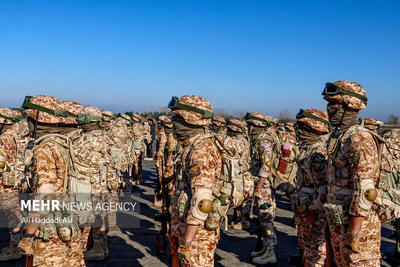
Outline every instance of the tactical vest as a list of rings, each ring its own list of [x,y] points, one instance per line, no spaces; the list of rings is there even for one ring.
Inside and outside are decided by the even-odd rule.
[[[203,139],[210,138],[221,153],[222,165],[222,173],[218,180],[216,185],[213,186],[212,191],[214,198],[212,211],[210,211],[205,225],[207,229],[214,230],[220,227],[225,221],[225,229],[227,226],[227,212],[229,208],[233,208],[241,206],[245,200],[244,183],[248,183],[253,181],[253,178],[248,173],[244,174],[241,167],[240,162],[242,160],[239,155],[229,155],[229,149],[226,145],[228,141],[235,143],[241,142],[239,140],[225,136],[226,139],[220,138],[214,134],[206,134],[199,137],[189,146],[184,151],[182,157],[183,163],[176,165],[177,183],[175,198],[175,204],[178,208],[181,219],[185,218],[191,199],[190,176],[187,172],[190,155],[195,145]],[[247,179],[251,181],[248,181],[243,179]]]
[[[63,182],[63,188],[62,193],[75,193],[71,190],[70,181],[70,172],[73,168],[74,157],[72,151],[72,146],[71,137],[79,131],[78,129],[77,131],[73,131],[67,135],[53,134],[48,134],[36,139],[33,148],[26,150],[25,157],[25,168],[26,176],[29,176],[27,172],[30,172],[30,176],[25,179],[31,189],[35,191],[38,181],[38,177],[36,173],[36,162],[33,161],[34,154],[38,147],[47,143],[51,143],[55,144],[61,153],[66,167]],[[69,242],[75,240],[79,235],[79,229],[78,216],[74,213],[63,210],[59,211],[56,211],[43,215],[47,218],[55,220],[53,221],[59,220],[59,223],[41,223],[35,235],[36,236],[46,242],[53,238],[56,234],[62,242]]]

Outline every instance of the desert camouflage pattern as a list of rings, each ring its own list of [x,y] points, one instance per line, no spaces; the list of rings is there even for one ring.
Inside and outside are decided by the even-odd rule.
[[[256,197],[256,204],[258,208],[258,216],[261,227],[265,245],[269,247],[275,246],[277,243],[277,236],[274,229],[273,221],[275,217],[276,209],[275,191],[273,187],[274,178],[271,172],[271,165],[273,161],[273,152],[276,146],[280,147],[280,142],[276,132],[276,127],[269,127],[256,140],[256,144],[252,144],[251,163],[251,169],[253,176],[267,178],[260,191],[260,192],[255,191],[254,193]],[[273,117],[266,116],[262,118],[269,119]],[[273,139],[273,142],[269,141]]]
[[[29,129],[28,124],[26,119],[24,119],[19,122],[13,124],[10,129],[4,132],[0,137],[0,161],[5,161],[7,166],[10,167],[10,171],[15,178],[15,182],[13,187],[9,187],[0,186],[1,193],[9,192],[20,191],[20,182],[24,177],[24,164],[25,150],[30,138],[29,133]],[[0,179],[0,184],[2,184],[2,179]]]
[[[383,122],[375,119],[373,118],[365,118],[360,120],[360,125],[361,125],[370,130],[375,131],[382,125],[383,125]]]
[[[9,119],[2,117],[3,116],[11,118],[15,116],[14,112],[9,108],[0,108],[0,124],[4,124],[9,125],[13,124],[13,121]]]
[[[216,124],[215,125],[220,127],[225,126],[225,118],[224,118],[221,116],[214,116],[212,119],[212,124]]]
[[[356,124],[350,128],[340,136],[338,142],[333,142],[329,145],[328,150],[329,154],[328,159],[327,178],[329,185],[328,202],[342,204],[345,211],[348,210],[349,215],[365,217],[358,235],[359,244],[358,247],[360,252],[358,253],[348,248],[348,242],[346,238],[345,229],[349,221],[344,221],[344,227],[337,225],[334,227],[330,226],[331,245],[332,245],[336,262],[338,266],[371,266],[380,260],[381,223],[376,212],[362,209],[358,203],[360,196],[360,181],[364,179],[373,179],[377,185],[379,168],[377,147],[371,133],[366,129]],[[350,194],[346,194],[344,190],[349,190]]]
[[[21,121],[13,124],[7,131],[0,135],[0,160],[5,162],[10,171],[4,170],[0,175],[0,206],[5,211],[9,229],[14,232],[21,228],[22,224],[22,213],[19,206],[19,193],[24,191],[21,186],[21,181],[24,177],[24,159],[26,146],[29,141],[29,131],[26,118]],[[8,175],[14,179],[14,184],[8,185],[3,184],[4,172],[7,172]]]
[[[318,120],[311,118],[305,116],[296,120],[307,125],[313,129],[313,130],[317,131],[322,134],[327,133],[329,132],[329,128],[328,125]],[[327,113],[321,110],[311,108],[304,111],[319,118],[329,121]]]
[[[247,125],[246,122],[236,119],[230,119],[227,124],[227,128],[228,128],[232,131],[246,134]]]
[[[98,107],[94,106],[86,106],[84,109],[85,113],[92,116],[97,117],[103,117],[102,112]],[[91,120],[91,122],[98,122],[102,120],[96,119],[92,117]]]
[[[111,121],[113,116],[114,116],[116,115],[112,112],[108,110],[102,110],[101,113],[102,117],[103,115],[103,120],[106,121]]]
[[[177,172],[182,173],[181,179],[176,179],[176,189],[174,197],[177,198],[182,191],[184,181],[190,183],[191,193],[192,195],[201,188],[207,188],[213,190],[218,183],[221,172],[222,160],[218,149],[210,138],[201,139],[192,148],[191,144],[202,135],[197,135],[183,142],[184,151],[180,162],[185,163],[182,168],[182,172],[177,170]],[[189,200],[189,205],[187,213],[183,220],[179,219],[177,202],[172,200],[171,230],[172,234],[178,238],[179,242],[183,242],[184,234],[186,230],[186,224],[199,225],[197,233],[194,239],[191,243],[191,249],[190,258],[194,266],[214,266],[214,255],[220,236],[220,230],[211,231],[205,230],[205,222],[192,216],[192,211],[196,202]],[[198,172],[189,171],[194,166],[198,166]]]
[[[342,104],[346,105],[351,108],[358,110],[362,110],[366,108],[366,103],[360,99],[353,96],[351,96],[343,94],[337,94],[339,95],[331,96],[324,96],[324,99],[330,102],[333,102]],[[357,82],[341,80],[342,81],[337,81],[333,83],[347,90],[358,94],[366,97],[366,93],[363,87],[359,84]]]
[[[165,161],[164,154],[165,146],[167,142],[167,137],[163,126],[159,126],[158,135],[156,141],[156,162],[155,162],[157,170],[158,177],[160,183],[162,180],[165,167]]]
[[[165,158],[165,170],[164,177],[167,178],[172,177],[174,173],[174,168],[176,156],[179,151],[182,150],[181,146],[178,140],[175,136],[173,132],[174,131],[172,131],[168,133],[167,137],[167,141],[164,152]]]
[[[253,112],[249,114],[252,116],[266,120],[272,123],[272,124],[276,124],[276,119],[261,112]],[[246,122],[252,124],[256,126],[264,127],[267,126],[264,122],[259,120],[253,119],[246,119]]]
[[[204,126],[210,124],[212,120],[211,118],[202,118],[202,115],[198,113],[192,111],[180,109],[175,109],[177,110],[172,110],[172,113],[182,116],[187,123],[194,125]],[[200,96],[194,95],[185,95],[185,96],[180,97],[179,102],[183,104],[201,109],[210,111],[212,112],[213,110],[211,105],[208,100]]]
[[[327,242],[329,242],[326,230],[327,226],[323,205],[326,201],[326,188],[327,182],[326,178],[327,160],[327,150],[326,143],[328,135],[319,137],[321,138],[313,145],[301,147],[300,155],[298,159],[298,170],[296,180],[296,193],[291,197],[295,199],[295,221],[298,233],[298,238],[300,246],[303,251],[307,263],[314,265],[318,264],[323,266],[327,258]]]
[[[60,144],[65,144],[65,140],[58,137],[52,137],[52,141],[43,142],[36,147],[34,155],[33,162],[36,166],[35,174],[38,180],[35,190],[36,193],[43,185],[50,184],[54,185],[55,189],[55,193],[63,193],[64,177],[67,166],[64,160],[62,151],[60,148]],[[47,243],[40,238],[35,236],[33,243],[34,255],[34,266],[85,266],[81,244],[80,235],[75,241],[65,242],[61,241],[58,235],[54,235]],[[39,214],[33,214],[30,216],[36,216]]]
[[[65,110],[64,103],[59,99],[55,97],[47,95],[39,95],[37,96],[36,96],[31,99],[31,103],[44,107],[55,110]],[[52,115],[48,113],[40,111],[39,114],[38,122],[52,124],[62,123],[66,123],[66,122],[65,118]],[[29,109],[28,109],[24,111],[27,115],[35,120],[36,120],[37,110]]]
[[[136,113],[134,113],[131,118],[134,122],[141,122],[143,121],[143,117],[140,115]]]
[[[80,104],[74,101],[65,101],[63,102],[64,106],[64,110],[68,111],[76,115],[83,114],[85,113],[85,111],[84,107]],[[65,123],[68,124],[79,124],[79,122],[73,117],[69,116],[65,118]]]

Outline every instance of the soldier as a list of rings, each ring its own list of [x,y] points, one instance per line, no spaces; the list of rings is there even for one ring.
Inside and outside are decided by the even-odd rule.
[[[57,98],[46,95],[40,95],[35,97],[26,97],[23,105],[27,110],[29,128],[32,133],[32,137],[36,138],[33,149],[29,145],[25,157],[26,162],[32,171],[29,183],[36,199],[56,199],[60,200],[69,188],[69,172],[71,164],[70,138],[80,131],[76,128],[78,123],[66,109],[64,103]],[[30,211],[25,233],[18,247],[27,255],[33,255],[33,266],[85,266],[81,245],[81,233],[75,215],[69,211],[61,213],[60,211],[45,210],[38,212]],[[68,218],[65,223],[57,223],[57,219]],[[47,219],[51,223],[44,223]],[[50,219],[54,217],[54,223]],[[33,154],[27,153],[32,150]],[[42,220],[42,223],[35,223]]]
[[[157,170],[158,177],[157,186],[155,191],[156,197],[155,195],[154,205],[160,207],[162,206],[161,193],[162,195],[162,184],[164,175],[166,158],[165,157],[165,146],[167,142],[167,137],[165,133],[165,125],[168,124],[172,125],[170,118],[162,115],[158,119],[158,134],[156,140],[156,148],[155,163]]]
[[[0,108],[0,122],[1,126],[0,135],[0,205],[5,212],[9,228],[10,238],[8,247],[3,248],[0,254],[0,261],[7,261],[21,258],[23,255],[18,252],[17,247],[21,237],[22,215],[19,205],[19,193],[23,192],[21,185],[24,175],[24,154],[26,146],[29,140],[29,130],[26,118],[22,120],[22,114],[18,111],[4,108]]]
[[[300,155],[297,160],[298,164],[298,169],[296,183],[296,193],[292,195],[292,202],[294,207],[296,228],[297,226],[299,245],[302,252],[303,250],[303,262],[305,266],[331,266],[326,262],[327,256],[327,227],[323,205],[326,201],[327,184],[326,177],[327,152],[326,145],[329,129],[328,115],[323,111],[315,109],[301,110],[297,115],[296,131],[297,139],[300,144]]]
[[[242,161],[242,173],[248,173],[250,166],[249,167],[250,158],[250,146],[246,132],[247,125],[246,122],[235,119],[228,119],[227,122],[227,132],[229,136],[236,138],[242,142],[242,146],[239,150],[243,150]],[[231,223],[232,228],[236,230],[246,229],[250,229],[249,212],[249,204],[247,200],[251,198],[253,194],[254,188],[254,180],[253,183],[249,185],[244,186],[249,188],[244,191],[250,191],[249,195],[245,197],[247,198],[243,203],[243,207],[239,207],[234,210],[234,217]]]
[[[121,165],[123,181],[123,188],[124,192],[131,192],[133,184],[130,178],[132,170],[132,163],[134,162],[135,156],[132,143],[131,119],[128,115],[124,114],[119,114],[117,118],[110,124],[111,133],[114,138],[115,145],[118,148],[116,152],[114,152],[114,156],[116,156],[120,150],[122,154],[122,158]]]
[[[371,209],[374,194],[363,194],[367,191],[372,192],[378,180],[379,164],[377,147],[373,137],[369,131],[358,124],[358,113],[366,107],[367,101],[366,92],[360,84],[350,81],[337,81],[333,83],[327,83],[323,91],[324,99],[328,101],[327,109],[330,123],[335,127],[328,141],[328,166],[327,177],[329,185],[328,203],[324,205],[327,215],[330,232],[331,243],[336,261],[337,266],[380,266],[380,257],[381,223],[376,212]]]
[[[202,97],[193,95],[186,95],[179,98],[174,96],[168,106],[174,114],[172,119],[174,127],[175,134],[180,142],[182,142],[183,151],[179,165],[177,163],[175,172],[177,175],[175,191],[172,201],[172,223],[171,228],[174,244],[170,247],[175,247],[178,240],[179,244],[178,253],[182,266],[199,266],[203,267],[214,266],[214,256],[218,241],[220,237],[220,229],[208,230],[205,227],[205,222],[212,207],[213,196],[213,190],[220,179],[222,162],[220,154],[214,142],[206,134],[206,130],[211,123],[212,113],[212,107],[210,103]]]
[[[143,122],[143,126],[144,144],[144,151],[143,158],[147,158],[148,155],[150,151],[148,151],[151,145],[152,141],[152,121],[151,119],[147,119],[147,120]]]
[[[151,140],[150,132],[147,133],[142,123],[143,119],[139,114],[133,114],[131,118],[132,122],[131,130],[133,139],[133,163],[135,172],[134,183],[137,184],[142,184],[142,161],[143,155],[146,146],[144,140]]]
[[[213,132],[218,133],[226,134],[227,132],[226,123],[225,119],[221,116],[214,116],[212,119],[212,123],[210,126],[210,128]]]
[[[258,251],[254,251],[250,254],[253,258],[252,261],[257,264],[276,263],[276,258],[274,248],[277,243],[277,237],[274,229],[273,222],[276,210],[275,193],[273,186],[275,178],[271,170],[273,166],[274,156],[274,151],[281,146],[276,132],[275,119],[260,112],[247,113],[245,119],[248,125],[250,139],[251,141],[251,171],[253,176],[258,177],[258,181],[255,190],[256,202],[258,209],[258,213],[259,225],[264,242],[264,248]]]
[[[79,182],[86,184],[90,190],[82,193],[86,194],[90,193],[92,205],[94,208],[98,203],[102,203],[107,201],[108,192],[107,183],[108,168],[111,164],[112,160],[111,151],[111,147],[113,143],[112,139],[101,130],[100,125],[103,119],[100,109],[94,106],[88,106],[83,109],[82,113],[86,114],[88,123],[81,126],[83,133],[77,138],[73,139],[74,154],[76,163],[75,164],[77,171],[75,179]],[[90,261],[100,261],[108,257],[107,238],[107,233],[109,228],[106,222],[106,212],[97,210],[93,212],[95,217],[95,222],[88,220],[88,223],[92,223],[93,242],[94,246],[91,250],[85,252],[85,260]],[[86,226],[85,230],[90,227]]]

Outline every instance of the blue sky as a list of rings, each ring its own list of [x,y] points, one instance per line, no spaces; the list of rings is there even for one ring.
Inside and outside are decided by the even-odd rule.
[[[321,92],[325,82],[344,79],[357,81],[366,88],[369,99],[369,105],[362,115],[385,119],[390,112],[400,116],[400,1],[232,1],[104,1],[100,0],[84,1],[10,1],[0,1],[0,106],[20,106],[25,95],[51,94],[65,100],[75,100],[85,105],[92,104],[118,112],[129,110],[140,111],[155,109],[166,105],[172,95],[196,94],[204,96],[216,107],[231,111],[261,111],[277,116],[283,110],[288,109],[294,115],[299,108],[325,108],[326,104],[322,99]]]

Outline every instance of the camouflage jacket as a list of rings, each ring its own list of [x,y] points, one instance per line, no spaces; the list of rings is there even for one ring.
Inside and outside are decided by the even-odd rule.
[[[358,125],[354,125],[342,134],[335,143],[335,139],[331,139],[328,149],[328,156],[327,179],[330,186],[330,191],[328,194],[328,201],[335,200],[344,201],[348,200],[351,201],[349,209],[349,213],[354,216],[368,216],[370,212],[359,207],[360,190],[360,182],[364,179],[372,179],[377,184],[379,167],[377,146],[370,132],[366,129]]]

